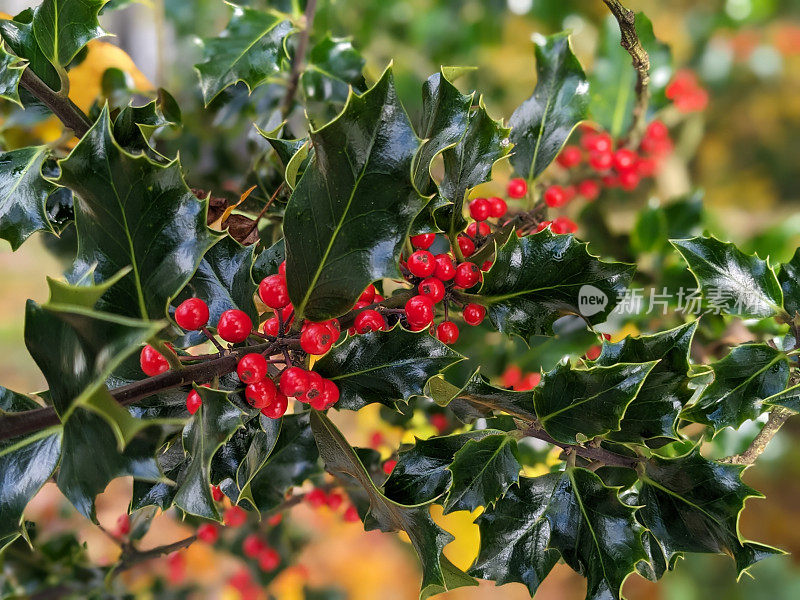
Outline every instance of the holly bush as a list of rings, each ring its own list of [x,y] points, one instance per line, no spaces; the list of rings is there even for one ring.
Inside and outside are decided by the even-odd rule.
[[[23,132],[4,136],[0,165],[0,235],[16,251],[35,231],[62,238],[52,247],[69,258],[65,280],[48,279],[50,298],[25,305],[24,344],[49,384],[44,392],[0,392],[0,543],[5,551],[3,597],[37,594],[96,598],[125,593],[120,573],[143,561],[166,556],[174,573],[181,570],[181,550],[194,542],[213,544],[245,561],[230,583],[251,596],[289,565],[305,543],[282,514],[300,502],[331,508],[370,531],[404,532],[420,559],[422,599],[481,580],[523,583],[532,594],[560,560],[587,578],[587,599],[620,598],[623,583],[632,573],[656,581],[687,553],[728,554],[740,574],[780,549],[742,538],[737,525],[747,499],[761,495],[740,480],[784,422],[800,408],[797,360],[800,344],[800,254],[777,266],[706,233],[701,193],[645,204],[630,227],[613,228],[607,219],[615,200],[645,200],[672,157],[674,132],[708,103],[708,94],[691,70],[678,69],[647,18],[612,0],[591,71],[573,53],[568,32],[534,38],[536,87],[506,121],[490,115],[480,95],[457,87],[469,68],[444,66],[423,84],[418,118],[411,120],[398,96],[391,65],[371,79],[353,42],[314,29],[316,0],[265,9],[232,5],[226,29],[203,40],[197,99],[186,112],[167,90],[143,91],[119,67],[104,70],[99,94],[86,110],[71,100],[70,83],[103,31],[97,16],[124,3],[99,0],[46,0],[0,23],[2,115]],[[24,509],[51,478],[80,514],[96,523],[95,498],[114,478],[133,477],[133,497],[110,535],[122,549],[116,564],[91,565],[81,544],[68,533],[41,539]],[[257,126],[230,130],[229,147],[245,142],[251,155],[242,190],[196,188],[209,177],[197,131],[244,116]],[[369,447],[353,447],[339,428],[342,414],[376,404],[387,424],[412,432],[422,420],[437,431],[382,456],[380,434]],[[453,538],[431,517],[433,504],[445,514],[472,510],[480,532],[480,552],[468,570],[457,568],[442,552]],[[168,545],[144,549],[140,542],[157,513],[172,510],[197,533]],[[716,436],[754,420],[764,426],[735,456],[721,455]],[[63,123],[63,135],[45,141],[34,125],[52,115]],[[167,598],[191,592],[191,584],[158,585],[151,592]],[[731,322],[748,331],[741,343],[721,339]],[[632,326],[639,335],[609,335]],[[482,189],[506,190],[484,198]]]

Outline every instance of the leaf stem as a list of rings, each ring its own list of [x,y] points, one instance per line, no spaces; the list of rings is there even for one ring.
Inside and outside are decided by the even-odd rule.
[[[769,418],[764,426],[745,451],[740,454],[721,459],[720,462],[731,464],[746,465],[752,465],[764,451],[771,440],[776,435],[783,425],[794,413],[788,409],[777,407],[772,409]]]
[[[71,129],[77,137],[83,137],[89,130],[92,124],[88,117],[84,114],[82,110],[67,97],[61,95],[54,91],[48,86],[28,67],[23,71],[20,84],[37,98],[51,110],[67,128]]]

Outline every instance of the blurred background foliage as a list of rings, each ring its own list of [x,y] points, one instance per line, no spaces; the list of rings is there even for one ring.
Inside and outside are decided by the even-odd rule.
[[[682,119],[675,134],[676,152],[647,194],[611,194],[602,201],[609,231],[597,233],[594,213],[583,214],[579,233],[613,255],[608,236],[646,222],[647,209],[697,189],[704,190],[703,228],[777,261],[788,260],[800,242],[797,175],[800,150],[800,2],[796,0],[630,0],[627,5],[650,16],[659,39],[671,45],[676,65],[691,67],[712,95],[708,110]],[[478,89],[492,115],[507,118],[535,85],[531,35],[569,29],[574,33],[573,46],[589,70],[607,13],[601,0],[321,0],[314,35],[350,36],[366,60],[366,81],[374,81],[393,60],[399,93],[413,119],[419,114],[421,83],[442,64],[477,66],[457,83],[463,89]],[[111,0],[120,10],[106,10],[102,22],[117,37],[93,42],[70,72],[72,100],[88,112],[98,97],[110,94],[105,69],[120,69],[129,88],[145,92],[162,85],[174,94],[185,115],[182,135],[162,135],[159,149],[169,156],[179,151],[191,184],[232,200],[254,183],[263,197],[275,184],[259,178],[258,162],[267,148],[251,123],[270,131],[280,123],[280,116],[267,109],[281,90],[267,84],[248,97],[244,86],[234,86],[204,112],[193,66],[201,57],[196,38],[216,35],[225,25],[231,10],[220,0]],[[764,561],[753,569],[754,578],[735,583],[732,565],[722,557],[690,556],[658,585],[631,576],[625,588],[630,600],[704,600],[712,596],[724,600],[792,600],[800,597],[800,453],[792,450],[800,435],[800,426],[792,420],[745,479],[769,498],[752,501],[743,517],[742,531],[791,552],[792,556]],[[327,511],[296,507],[292,519],[310,540],[297,565],[283,572],[267,590],[276,598],[413,599],[417,592],[416,562],[407,547],[390,536],[364,532]],[[0,378],[9,388],[34,390],[43,384],[29,357],[21,352],[24,299],[46,297],[44,274],[59,275],[65,266],[57,248],[74,244],[69,227],[57,243],[38,235],[13,256],[5,241],[0,257],[3,286],[0,319]],[[463,343],[484,349],[473,356],[496,375],[512,360],[526,371],[549,368],[566,352],[582,353],[592,340],[565,337],[526,351],[517,343],[465,332]],[[32,515],[44,537],[77,528],[93,562],[111,561],[117,549],[101,533],[67,511],[52,485],[37,497]],[[197,598],[237,598],[237,593],[223,582],[237,567],[232,559],[213,553],[208,545],[196,544],[186,551],[186,571],[204,590]],[[0,115],[0,136],[7,147],[23,146],[31,136],[47,143],[61,137],[61,127],[52,117],[15,111]],[[365,446],[377,431],[386,439],[380,450],[387,456],[408,434],[381,419],[376,409],[345,416],[352,443]],[[458,537],[445,553],[461,567],[470,563],[477,549],[477,530],[468,514],[456,513],[441,522]],[[536,598],[568,600],[583,598],[583,579],[561,567],[541,587]],[[99,519],[110,527],[131,493],[129,482],[116,481],[98,502]],[[524,587],[514,584],[498,589],[488,584],[443,595],[447,599],[526,598]],[[170,576],[161,560],[133,570],[124,577],[132,590],[146,599],[154,573]],[[735,453],[756,429],[752,423],[736,433],[725,432],[715,441],[721,453]],[[182,525],[160,515],[162,526],[151,529],[153,545],[181,537]],[[239,0],[243,4],[295,12],[302,9],[302,0]],[[11,15],[28,6],[28,0],[0,0],[0,11]],[[436,431],[423,419],[413,431],[422,438]],[[289,126],[298,133],[303,121],[296,114]],[[613,332],[615,339],[636,329]],[[504,181],[504,166],[499,166],[498,180]],[[484,192],[499,193],[499,185]]]

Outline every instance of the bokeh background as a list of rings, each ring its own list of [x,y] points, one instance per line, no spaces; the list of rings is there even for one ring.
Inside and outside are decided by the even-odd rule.
[[[685,121],[677,145],[677,157],[659,178],[653,194],[669,198],[696,189],[704,189],[708,228],[776,260],[787,260],[800,243],[798,160],[800,153],[800,0],[629,0],[628,7],[648,13],[658,37],[672,46],[676,64],[691,67],[712,95],[709,108]],[[366,73],[373,78],[393,59],[400,96],[412,115],[419,111],[421,83],[442,64],[477,66],[459,85],[481,91],[491,114],[506,117],[529,95],[535,80],[531,35],[572,29],[576,51],[589,69],[606,8],[599,0],[321,0],[315,30],[350,36],[367,59]],[[746,481],[766,494],[767,500],[750,500],[741,523],[742,533],[787,550],[791,555],[761,562],[737,584],[731,562],[724,557],[689,556],[657,586],[633,575],[624,588],[629,600],[794,600],[800,597],[800,474],[800,424],[791,420],[755,467],[746,472]],[[73,71],[73,99],[86,110],[100,91],[100,75],[110,65],[126,71],[140,90],[162,86],[173,92],[187,115],[200,103],[192,66],[200,56],[194,38],[215,35],[226,23],[230,9],[220,0],[142,0],[105,15],[102,24],[117,36],[93,45],[79,72]],[[310,539],[297,564],[279,576],[265,593],[282,600],[311,597],[363,600],[411,600],[417,597],[419,576],[413,552],[399,537],[365,532],[327,510],[298,506],[291,517]],[[45,275],[60,276],[65,266],[57,244],[38,235],[14,253],[0,240],[0,383],[12,389],[37,390],[45,384],[30,358],[21,350],[25,298],[46,299]],[[177,145],[193,185],[233,195],[241,189],[249,165],[254,120],[266,128],[273,117],[258,112],[258,97],[216,113],[212,121],[187,122],[188,136]],[[93,560],[101,563],[113,560],[118,549],[96,528],[77,517],[52,484],[35,499],[30,515],[44,533],[78,528]],[[238,593],[224,583],[237,564],[204,544],[196,544],[186,551],[187,575],[205,586],[201,598],[236,598]],[[468,565],[477,552],[477,532],[469,515],[457,514],[441,523],[458,537],[445,553],[461,567]],[[366,445],[369,435],[379,430],[386,439],[386,451],[400,443],[402,434],[379,421],[376,410],[342,417],[352,443]],[[585,580],[559,565],[536,595],[545,600],[583,599]],[[127,504],[131,482],[115,480],[98,502],[99,520],[110,529]],[[519,599],[529,597],[522,585],[482,586],[441,595],[442,600]],[[183,537],[188,530],[169,515],[160,516],[145,541],[153,546]],[[132,589],[146,599],[153,573],[166,573],[164,561],[153,561],[125,575]],[[629,223],[648,198],[615,203],[611,222]],[[36,123],[39,136],[54,139],[61,135],[58,124],[47,120]],[[0,11],[13,15],[29,5],[29,0],[0,0]],[[253,2],[246,3],[290,9],[293,1]],[[205,142],[216,136],[232,141],[214,147]],[[13,124],[0,121],[3,135],[14,135]],[[69,228],[62,243],[71,244]],[[415,433],[428,436],[424,425]]]

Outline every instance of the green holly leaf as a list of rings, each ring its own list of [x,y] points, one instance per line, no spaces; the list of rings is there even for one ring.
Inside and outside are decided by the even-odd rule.
[[[177,488],[176,483],[185,471],[189,461],[182,447],[180,439],[175,439],[157,452],[155,456],[161,477],[159,481],[154,482],[146,480],[134,479],[131,507],[135,510],[150,506],[155,506],[165,511],[172,506]]]
[[[210,492],[210,467],[212,458],[217,451],[243,424],[243,411],[230,401],[228,393],[200,386],[195,388],[202,397],[202,405],[186,426],[182,434],[183,448],[190,460],[182,479],[175,493],[174,504],[186,513],[209,519],[220,520],[219,515]]]
[[[270,275],[277,274],[281,263],[285,260],[285,246],[283,238],[282,238],[270,247],[262,251],[255,260],[252,269],[253,278],[258,282]]]
[[[33,233],[41,230],[53,232],[46,210],[47,199],[55,187],[42,176],[42,167],[50,152],[46,146],[36,146],[0,153],[0,238],[7,240],[15,251]]]
[[[742,483],[741,476],[744,466],[724,464],[707,460],[696,449],[683,457],[669,459],[654,456],[645,463],[645,472],[640,477],[642,484],[637,504],[641,505],[637,515],[653,535],[652,542],[657,543],[668,564],[677,553],[692,552],[726,554],[734,558],[739,576],[756,562],[768,556],[783,553],[775,548],[742,540],[738,530],[739,516],[748,498],[764,496]]]
[[[631,125],[635,100],[636,73],[631,64],[631,55],[620,45],[621,37],[619,23],[610,15],[606,20],[602,30],[599,50],[590,78],[591,101],[590,110],[591,117],[615,138],[622,136]],[[658,41],[654,35],[652,23],[643,13],[636,13],[634,25],[635,31],[650,60],[650,109],[657,110],[668,103],[664,91],[673,73],[671,52],[668,45]]]
[[[78,255],[70,277],[74,280],[94,267],[96,280],[102,281],[131,265],[132,271],[105,294],[98,306],[106,311],[128,316],[157,319],[165,316],[168,303],[192,277],[206,251],[222,237],[206,227],[207,203],[196,198],[185,184],[177,160],[163,166],[142,155],[133,155],[122,149],[113,137],[109,113],[106,107],[96,123],[80,141],[67,158],[59,162],[62,175],[54,182],[75,192],[75,219],[78,236]]]
[[[478,441],[492,435],[503,436],[503,432],[497,430],[485,429],[459,434],[432,437],[425,440],[416,439],[414,445],[399,453],[397,464],[383,485],[385,496],[401,504],[412,505],[428,503],[444,495],[448,490],[453,480],[453,474],[449,468],[457,453],[470,441]]]
[[[558,561],[559,552],[549,547],[550,529],[544,514],[553,498],[555,487],[563,476],[560,472],[533,478],[521,477],[518,486],[513,487],[491,508],[485,511],[476,521],[480,531],[480,548],[478,556],[469,573],[475,577],[494,581],[498,585],[516,582],[524,584],[532,596]]]
[[[113,137],[121,147],[132,153],[144,152],[149,154],[156,162],[167,161],[164,157],[156,152],[150,145],[150,139],[155,131],[162,127],[179,123],[180,119],[180,111],[174,99],[164,90],[160,88],[158,100],[154,100],[142,106],[135,106],[129,104],[120,110],[113,123]]]
[[[208,38],[203,41],[203,61],[195,66],[200,78],[200,85],[206,107],[226,88],[238,82],[244,82],[250,92],[279,73],[284,39],[292,30],[291,22],[278,12],[257,10],[241,6],[231,5],[233,10],[231,18],[225,30],[216,38]]]
[[[350,310],[368,284],[384,277],[399,278],[399,255],[412,222],[426,202],[415,189],[411,179],[412,160],[420,144],[396,95],[391,73],[388,69],[375,85],[362,95],[352,94],[343,112],[333,121],[310,134],[315,153],[293,193],[285,211],[283,227],[286,246],[288,290],[298,319],[323,320],[339,316]]]
[[[91,40],[105,35],[98,20],[98,15],[106,0],[44,0],[35,10],[32,23],[33,32],[39,47],[50,62],[57,67],[66,67],[82,48]]]
[[[52,475],[58,463],[61,453],[61,426],[44,429],[26,437],[0,441],[0,481],[4,482],[0,490],[0,551],[13,541],[20,535],[24,535],[23,520],[23,513],[29,501]],[[4,388],[0,387],[0,414],[8,414],[41,408],[38,404],[28,397]]]
[[[478,185],[490,180],[493,165],[509,153],[510,147],[508,141],[509,129],[502,126],[502,122],[493,120],[488,114],[481,99],[478,108],[471,114],[466,131],[456,144],[441,151],[445,173],[438,187],[441,197],[448,202],[447,206],[436,212],[437,223],[442,223],[443,229],[452,235],[464,229],[467,223],[462,214],[464,202],[469,192]]]
[[[631,280],[635,266],[621,263],[602,261],[588,252],[586,243],[578,242],[572,235],[556,235],[546,229],[536,234],[520,238],[512,234],[504,245],[497,250],[495,262],[489,272],[484,275],[484,283],[474,301],[486,305],[488,314],[493,324],[500,332],[517,334],[527,341],[532,334],[550,334],[552,323],[565,314],[582,315],[587,322],[594,324],[604,321]],[[581,304],[589,298],[596,299],[596,304]]]
[[[486,436],[479,440],[470,440],[460,449],[456,453],[448,469],[452,474],[452,484],[444,505],[445,513],[461,510],[473,511],[480,506],[486,507],[494,503],[505,493],[508,488],[519,480],[520,465],[516,440],[505,434]]]
[[[551,371],[545,374],[540,384],[534,391],[533,402],[538,420],[547,433],[560,442],[574,444],[579,442],[578,435],[591,438],[619,430],[622,418],[627,408],[637,395],[645,379],[655,366],[656,361],[638,363],[625,363],[574,370],[569,364],[559,364]]]
[[[28,68],[40,78],[47,86],[56,91],[60,90],[61,82],[57,71],[39,47],[34,34],[33,27],[34,9],[27,9],[11,19],[0,19],[0,35],[5,43],[16,56],[28,62]]]
[[[300,485],[312,475],[319,472],[317,447],[309,423],[308,412],[294,415],[287,415],[282,418],[278,431],[268,431],[254,436],[246,457],[239,467],[236,478],[239,492],[238,502],[246,499],[257,511],[264,512],[272,510],[284,500],[287,492],[291,487]]]
[[[209,306],[209,323],[216,323],[223,312],[230,309],[239,309],[248,314],[254,323],[258,323],[258,316],[253,299],[257,287],[250,276],[254,260],[254,246],[243,246],[227,234],[222,240],[210,248],[206,253],[192,278],[176,300],[175,304],[189,297],[203,298]],[[194,346],[206,340],[202,332],[189,332],[182,338],[181,346]]]
[[[559,33],[548,37],[536,36],[534,40],[535,44],[537,81],[533,94],[514,111],[509,122],[512,129],[510,139],[514,146],[514,152],[510,160],[516,174],[529,180],[535,180],[555,158],[577,124],[586,118],[589,101],[589,83],[579,62],[571,50],[568,33]]]
[[[22,106],[19,96],[18,88],[22,74],[27,65],[25,61],[14,55],[7,52],[5,45],[0,37],[0,98],[8,100]]]
[[[793,316],[800,311],[800,248],[798,248],[790,261],[780,265],[777,277],[781,287],[783,295],[783,306],[790,316]]]
[[[340,409],[357,410],[368,404],[377,402],[392,407],[396,401],[408,401],[413,395],[422,395],[427,380],[457,362],[463,360],[462,356],[426,333],[412,333],[398,326],[389,331],[381,331],[348,337],[315,363],[314,370],[337,385],[340,391],[340,399],[336,406]]]
[[[362,487],[368,498],[370,505],[365,521],[365,529],[370,530],[379,529],[385,532],[405,530],[422,564],[423,573],[420,596],[421,600],[451,589],[476,584],[474,580],[451,563],[443,554],[444,547],[453,540],[453,536],[437,526],[433,521],[427,504],[409,506],[397,503],[389,499],[377,488],[355,452],[338,429],[323,413],[312,411],[310,416],[312,428],[320,454],[328,471],[345,481],[355,482]]]
[[[788,358],[784,353],[765,344],[749,343],[733,348],[727,356],[711,365],[714,375],[714,381],[704,389],[698,399],[681,414],[683,418],[713,427],[715,434],[726,427],[739,428],[745,420],[757,418],[763,411],[762,401],[784,390],[788,381],[789,371]]]
[[[93,271],[87,272],[86,276],[75,285],[46,276],[49,292],[48,305],[74,306],[89,309],[93,309],[104,294],[129,272],[131,268],[126,268],[99,284],[93,284]]]
[[[308,54],[306,67],[301,76],[301,85],[307,102],[312,103],[317,102],[343,104],[347,99],[351,85],[357,91],[364,91],[366,86],[362,72],[366,59],[352,46],[352,40],[348,38],[334,38],[329,33],[312,47]]]
[[[448,148],[453,148],[464,135],[470,119],[469,112],[474,94],[463,95],[445,75],[443,67],[440,72],[429,77],[423,85],[421,119],[418,134],[423,143],[415,157],[413,169],[415,186],[424,194],[431,194],[435,192],[435,186],[429,170],[435,157]]]
[[[622,442],[637,442],[656,438],[679,439],[676,427],[679,414],[685,404],[691,399],[693,391],[689,386],[689,353],[692,339],[699,321],[694,321],[665,332],[637,337],[628,337],[615,344],[603,343],[602,351],[595,364],[599,366],[612,366],[619,363],[641,363],[659,361],[646,378],[634,400],[628,405],[618,431],[609,434],[609,438]]]
[[[425,393],[441,406],[445,406],[452,410],[463,422],[468,423],[476,419],[489,417],[496,411],[503,412],[524,420],[532,420],[536,417],[533,408],[533,391],[514,391],[492,385],[477,369],[470,377],[465,385],[460,388],[450,383],[440,376],[432,378],[426,386]]]
[[[800,385],[796,385],[763,400],[764,406],[778,406],[790,409],[795,412],[800,412]]]
[[[760,259],[755,255],[746,255],[733,244],[708,237],[696,237],[691,239],[671,241],[687,263],[702,291],[704,297],[714,311],[744,317],[753,317],[760,318],[774,316],[782,312],[783,296],[780,283],[768,262]]]

